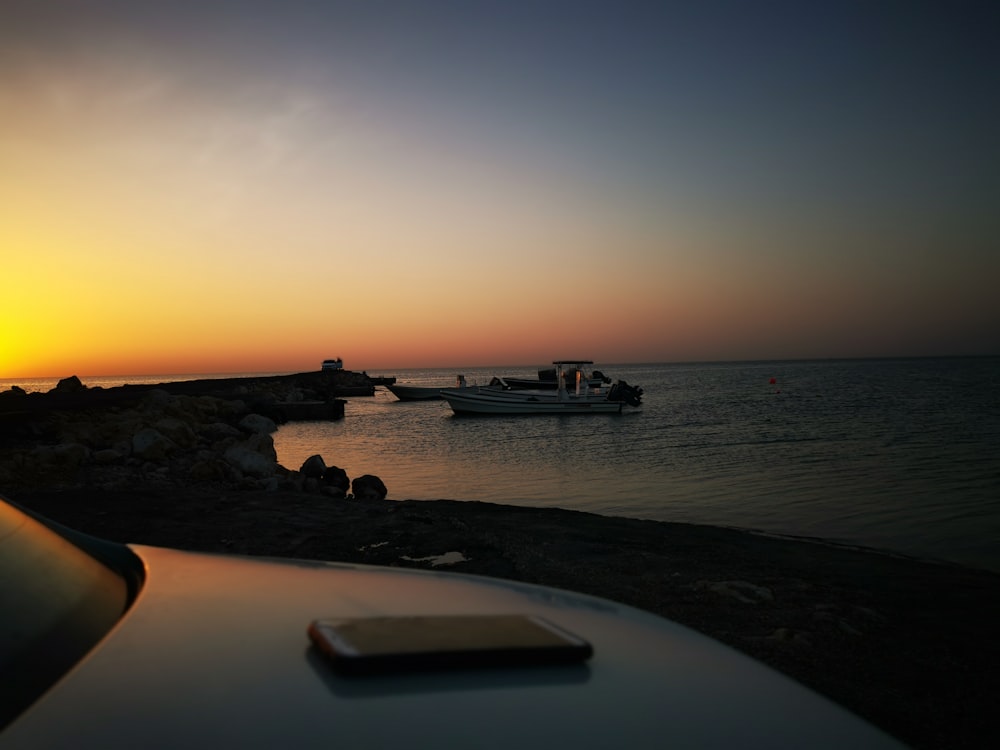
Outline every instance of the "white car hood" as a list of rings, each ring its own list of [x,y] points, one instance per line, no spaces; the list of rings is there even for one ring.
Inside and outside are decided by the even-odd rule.
[[[880,748],[901,746],[858,718],[772,670],[716,642],[662,618],[601,599],[496,579],[420,571],[314,562],[227,557],[132,546],[147,567],[147,580],[135,603],[111,633],[60,682],[0,734],[0,748],[163,747],[404,747],[414,744],[444,748],[609,747],[699,747]],[[585,666],[557,666],[356,678],[338,677],[310,643],[305,632],[312,619],[349,616],[537,613],[591,641],[595,654]]]

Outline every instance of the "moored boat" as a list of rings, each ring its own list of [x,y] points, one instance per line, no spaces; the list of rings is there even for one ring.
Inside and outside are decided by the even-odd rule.
[[[405,384],[390,384],[385,386],[399,401],[437,400],[441,399],[441,387],[435,387],[417,386]]]
[[[442,386],[423,386],[394,383],[384,386],[401,401],[434,400],[438,400],[442,398],[441,392],[443,388]],[[466,383],[464,375],[458,375],[456,379],[456,387],[460,389],[466,387]]]
[[[538,369],[538,378],[523,378],[507,376],[502,376],[502,381],[508,389],[517,390],[546,390],[557,391],[559,386],[559,368],[556,362],[557,367]],[[583,366],[593,365],[593,361],[585,360],[563,360],[568,366],[564,371],[566,382],[568,386],[578,380],[587,388],[599,388],[612,383],[611,379],[598,370],[586,371]]]
[[[558,390],[514,390],[499,388],[495,386],[452,389],[441,389],[441,395],[449,404],[456,414],[516,415],[521,414],[574,414],[619,413],[627,406],[638,407],[641,403],[642,389],[619,380],[609,388],[593,390],[582,386],[583,381],[577,368],[577,381],[573,392],[567,389],[566,372],[580,362],[556,361]]]

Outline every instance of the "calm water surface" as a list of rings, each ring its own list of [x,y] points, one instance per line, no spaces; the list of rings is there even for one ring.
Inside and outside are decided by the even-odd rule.
[[[296,468],[316,453],[354,477],[367,473],[380,476],[394,499],[455,499],[570,508],[603,514],[735,526],[782,534],[817,537],[1000,570],[1000,358],[973,358],[601,366],[608,375],[645,388],[642,410],[620,415],[480,417],[454,417],[446,402],[401,402],[381,387],[374,397],[349,399],[344,420],[332,423],[294,423],[281,426],[274,437],[279,459],[287,468]],[[400,383],[452,385],[457,373],[450,370],[394,371]],[[533,368],[465,370],[468,380],[486,384],[493,375],[533,375]]]

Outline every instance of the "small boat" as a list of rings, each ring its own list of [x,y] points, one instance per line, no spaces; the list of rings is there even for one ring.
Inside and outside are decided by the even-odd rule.
[[[386,388],[401,401],[438,400],[442,398],[441,392],[444,387],[438,386],[422,386],[394,383],[385,385]],[[466,387],[465,375],[458,375],[456,379],[456,386],[459,390]]]
[[[558,389],[552,390],[503,389],[496,386],[441,389],[440,393],[456,414],[479,414],[502,415],[531,414],[574,414],[619,413],[627,406],[638,407],[641,403],[642,389],[620,380],[607,389],[588,389],[582,386],[583,381],[578,369],[575,390],[569,391],[566,384],[566,372],[582,363],[569,361],[556,361]]]
[[[323,360],[321,370],[326,371],[343,369],[343,363],[341,358],[337,357],[337,358]]]
[[[437,400],[441,399],[441,387],[431,387],[402,384],[388,384],[384,386],[400,401]]]
[[[557,391],[559,386],[558,373],[558,362],[557,367],[538,369],[538,378],[522,378],[506,376],[502,377],[502,381],[508,389],[517,390],[546,390]],[[573,383],[579,378],[586,388],[599,388],[612,383],[611,379],[598,370],[594,370],[588,373],[582,368],[586,365],[592,365],[593,361],[579,360],[565,360],[566,365],[572,365],[565,370],[565,377],[567,384]]]

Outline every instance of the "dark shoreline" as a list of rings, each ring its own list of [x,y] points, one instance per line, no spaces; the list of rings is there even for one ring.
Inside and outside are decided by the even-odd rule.
[[[176,490],[138,486],[111,492],[91,489],[24,490],[6,495],[12,500],[78,530],[113,540],[202,551],[428,568],[442,554],[458,551],[465,560],[435,569],[512,579],[588,593],[647,610],[682,623],[753,656],[837,701],[915,748],[994,747],[1000,734],[993,720],[995,696],[1000,695],[1000,576],[991,572],[808,541],[773,537],[734,529],[599,516],[582,512],[455,501],[356,501],[289,492]]]

